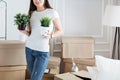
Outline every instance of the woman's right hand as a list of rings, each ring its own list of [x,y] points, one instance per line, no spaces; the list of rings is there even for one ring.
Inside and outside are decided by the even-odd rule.
[[[29,36],[29,32],[26,30],[19,30],[20,32],[28,36]]]

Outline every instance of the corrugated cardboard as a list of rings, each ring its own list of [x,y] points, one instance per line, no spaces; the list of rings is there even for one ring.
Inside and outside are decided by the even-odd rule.
[[[25,80],[25,74],[26,66],[10,66],[6,67],[0,67],[0,80]]]
[[[50,69],[49,75],[50,74],[59,74],[59,68],[57,69]]]
[[[93,52],[94,48],[94,39],[91,37],[79,37],[67,36],[63,36],[62,39],[62,57],[65,58],[94,58],[94,50]]]
[[[42,79],[43,80],[54,80],[54,74],[44,74],[44,75]]]
[[[70,73],[80,77],[84,79],[85,78],[91,79],[91,77],[87,71],[83,70],[76,72],[72,72]]]
[[[70,73],[62,73],[64,74],[59,74],[54,76],[54,80],[84,80],[82,79],[81,79]]]
[[[59,68],[61,59],[57,57],[51,56],[50,57],[49,62],[47,68],[50,69],[54,69]]]
[[[91,77],[90,76],[88,72],[86,71],[81,70],[83,71],[73,72],[66,73],[60,74],[58,74],[54,76],[54,80],[87,80],[87,79],[90,80]],[[76,75],[76,76],[75,77],[75,75]],[[78,77],[77,78],[77,76],[78,76]],[[81,77],[81,78],[80,79],[80,77]],[[84,79],[82,79],[82,78],[83,78]]]
[[[80,71],[81,70],[87,70],[87,68],[85,67],[90,66],[94,66],[95,64],[95,58],[83,58],[85,59],[81,58],[74,58],[74,60]],[[63,63],[63,72],[71,72],[72,67],[73,65],[72,66],[72,62],[71,58],[64,58],[63,61],[64,65]]]
[[[15,40],[1,40],[0,43],[0,66],[4,66],[15,65],[26,65],[25,50],[25,43],[21,41]]]
[[[95,58],[74,58],[74,62],[78,64],[85,65],[91,65],[91,66],[95,65]],[[72,63],[72,58],[63,58],[63,62]]]

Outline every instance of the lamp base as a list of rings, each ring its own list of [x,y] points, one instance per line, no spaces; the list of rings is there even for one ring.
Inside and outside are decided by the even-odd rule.
[[[116,59],[114,58],[120,59],[120,52],[119,48],[120,50],[119,44],[120,46],[120,27],[116,27],[114,40],[113,48],[112,55],[112,59]]]

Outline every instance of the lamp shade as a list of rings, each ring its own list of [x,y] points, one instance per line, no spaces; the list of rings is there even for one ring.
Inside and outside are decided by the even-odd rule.
[[[107,5],[105,11],[103,18],[103,25],[105,25],[115,27],[120,27],[120,6],[111,5]]]

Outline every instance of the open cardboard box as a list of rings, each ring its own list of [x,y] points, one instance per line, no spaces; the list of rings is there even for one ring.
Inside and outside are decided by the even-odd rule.
[[[75,72],[71,72],[60,74],[58,74],[54,76],[54,80],[91,80],[91,78],[88,72],[84,70],[80,70],[82,71]]]
[[[95,64],[95,58],[74,58],[74,62],[75,62],[79,69],[79,71],[82,70],[87,70],[87,66],[94,66]],[[64,73],[69,72],[71,72],[72,66],[73,66],[72,61],[72,59],[70,58],[63,58],[62,62],[63,60],[63,67],[62,65],[63,69],[62,69]]]

